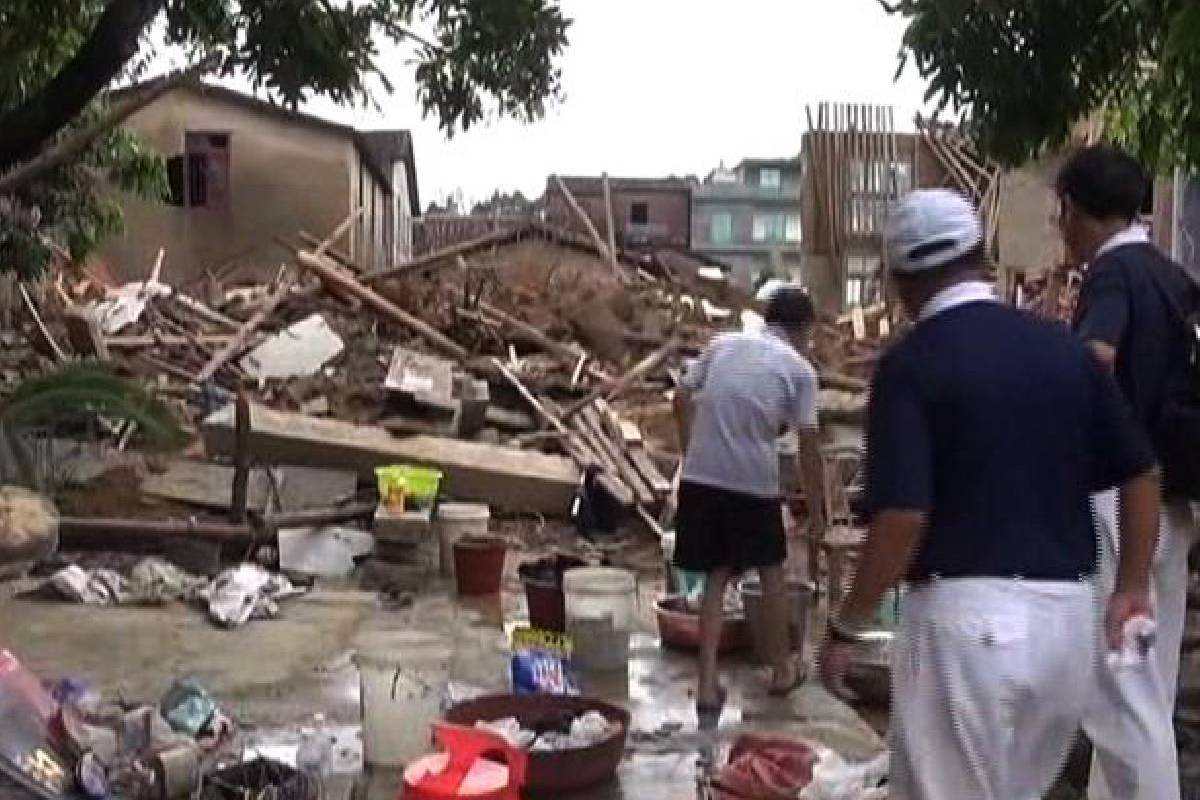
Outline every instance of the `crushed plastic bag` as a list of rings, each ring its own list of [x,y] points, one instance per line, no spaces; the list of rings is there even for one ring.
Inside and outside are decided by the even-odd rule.
[[[269,619],[279,615],[278,601],[303,593],[284,576],[270,573],[256,564],[245,563],[221,572],[202,593],[203,599],[207,601],[209,616],[213,622],[226,627],[237,627],[252,619]]]
[[[572,742],[572,747],[588,747],[605,740],[613,734],[613,726],[605,716],[597,711],[593,710],[586,712],[572,721],[569,735]]]
[[[522,728],[520,723],[514,716],[492,721],[476,721],[475,728],[496,734],[512,746],[519,749],[526,750],[530,748],[537,736],[534,731]]]
[[[174,731],[185,733],[194,738],[210,726],[218,710],[218,706],[205,688],[195,681],[187,680],[177,680],[169,689],[160,702],[160,711]]]
[[[833,750],[826,748],[817,748],[818,759],[812,770],[812,782],[799,794],[799,800],[887,800],[886,780],[889,769],[889,757],[886,751],[869,761],[858,763],[848,762]]]
[[[514,630],[512,637],[511,677],[513,692],[518,695],[529,694],[548,694],[578,696],[580,692],[578,683],[570,668],[570,661],[573,650],[573,641],[568,635],[524,627]]]

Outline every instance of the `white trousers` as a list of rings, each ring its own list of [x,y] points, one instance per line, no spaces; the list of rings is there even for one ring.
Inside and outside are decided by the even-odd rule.
[[[1157,632],[1153,655],[1143,666],[1113,670],[1101,661],[1098,674],[1098,688],[1083,728],[1094,747],[1088,794],[1089,800],[1177,800],[1180,796],[1175,738],[1172,722],[1185,617],[1188,574],[1187,555],[1196,535],[1190,503],[1168,503],[1163,511],[1152,576],[1152,599],[1155,609]],[[1116,491],[1094,495],[1093,507],[1100,547],[1098,586],[1101,597],[1107,597],[1114,583],[1119,547]]]
[[[1050,582],[971,578],[940,580],[912,588],[904,599],[900,627],[893,654],[890,798],[898,800],[1040,800],[1059,774],[1071,747],[1089,699],[1092,681],[1081,679],[1081,672],[1092,670],[1096,641],[1093,585],[1086,582]]]

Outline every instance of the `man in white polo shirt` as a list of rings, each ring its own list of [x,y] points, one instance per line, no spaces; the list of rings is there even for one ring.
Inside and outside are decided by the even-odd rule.
[[[872,385],[867,431],[866,502],[871,527],[852,589],[832,620],[821,660],[823,679],[841,694],[850,653],[886,591],[904,579],[907,586],[898,635],[893,644],[890,797],[894,800],[1030,800],[1042,797],[1058,775],[1091,698],[1099,656],[1121,643],[1127,621],[1150,614],[1149,571],[1157,532],[1158,490],[1153,453],[1111,378],[1071,332],[995,301],[984,274],[981,226],[969,202],[946,189],[910,192],[890,215],[885,236],[890,272],[914,327],[881,358]],[[1112,595],[1098,598],[1093,583],[1098,553],[1089,504],[1091,492],[1117,486],[1121,497],[1120,562]],[[1105,639],[1099,639],[1094,603],[1106,603]]]
[[[824,502],[817,419],[818,374],[802,355],[815,315],[810,297],[797,285],[777,287],[767,302],[763,327],[717,336],[687,373],[674,399],[680,438],[685,453],[676,520],[677,534],[674,561],[679,568],[707,573],[701,614],[700,673],[696,699],[698,712],[719,712],[725,696],[718,679],[717,658],[725,590],[729,580],[746,569],[757,569],[762,583],[764,613],[773,670],[770,693],[786,695],[804,676],[789,652],[784,563],[786,552],[777,439],[785,427],[797,428],[800,445],[800,465],[815,536],[822,535]]]

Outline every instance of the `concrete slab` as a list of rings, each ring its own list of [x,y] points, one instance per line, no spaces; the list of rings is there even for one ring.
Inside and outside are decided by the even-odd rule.
[[[240,365],[252,378],[260,379],[303,377],[315,374],[321,367],[341,353],[344,348],[344,342],[332,329],[321,315],[313,314],[271,337],[250,352],[241,360]]]
[[[141,491],[145,494],[166,499],[180,501],[206,508],[229,510],[232,506],[232,485],[235,469],[231,466],[180,459],[168,461],[164,471],[148,473],[142,478]],[[262,469],[251,472],[247,490],[247,509],[262,512],[267,506],[270,495],[270,481]]]
[[[182,606],[94,608],[69,604],[15,600],[0,603],[0,640],[40,677],[79,676],[106,692],[120,692],[128,698],[155,702],[176,677],[190,676],[200,680],[234,715],[266,725],[297,722],[325,705],[339,710],[342,717],[352,719],[356,713],[356,693],[349,699],[337,685],[327,685],[319,671],[321,666],[348,647],[354,629],[372,613],[373,605],[323,602],[319,596],[293,599],[282,604],[279,619],[249,622],[243,629],[225,630],[214,627],[200,611]]]
[[[257,458],[276,464],[299,464],[355,470],[368,478],[377,465],[407,463],[438,468],[444,473],[444,490],[457,499],[484,501],[494,508],[565,516],[578,482],[578,470],[570,460],[537,452],[431,436],[396,438],[383,429],[277,411],[260,405],[251,406],[251,450]],[[210,415],[203,423],[203,436],[209,453],[230,456],[234,449],[234,410],[232,404]]]
[[[454,397],[454,364],[447,360],[420,353],[398,346],[394,351],[383,386],[393,397],[417,406],[422,406],[452,414],[457,410],[458,404]]]
[[[276,470],[280,486],[280,503],[282,511],[296,511],[331,507],[354,495],[357,489],[358,475],[352,471],[293,465],[287,465]]]

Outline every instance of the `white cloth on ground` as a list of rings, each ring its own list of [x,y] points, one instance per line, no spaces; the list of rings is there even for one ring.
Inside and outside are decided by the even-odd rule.
[[[212,622],[227,627],[239,626],[251,619],[273,618],[279,613],[278,601],[303,593],[286,576],[272,573],[255,564],[246,563],[225,570],[210,582],[205,578],[191,575],[160,559],[146,558],[136,564],[127,578],[114,570],[104,569],[86,570],[76,565],[65,567],[52,575],[48,583],[59,595],[74,602],[91,605],[160,604],[176,601],[206,604]]]
[[[1187,585],[1187,553],[1196,537],[1196,527],[1189,502],[1181,501],[1165,503],[1152,575],[1152,593],[1157,631],[1151,659],[1140,667],[1115,670],[1101,664],[1093,705],[1086,716],[1083,728],[1094,747],[1088,795],[1089,800],[1177,800],[1180,796],[1176,747],[1172,722],[1185,617]],[[1117,494],[1115,490],[1093,496],[1093,508],[1100,545],[1098,584],[1100,596],[1106,598],[1114,586],[1119,548],[1117,512]]]
[[[893,651],[891,757],[888,795],[894,800],[1038,800],[1052,784],[1065,761],[1088,701],[1090,681],[1080,680],[1080,665],[1093,665],[1096,640],[1093,585],[1089,582],[1042,582],[997,578],[940,579],[912,587],[904,599],[900,630]]]

